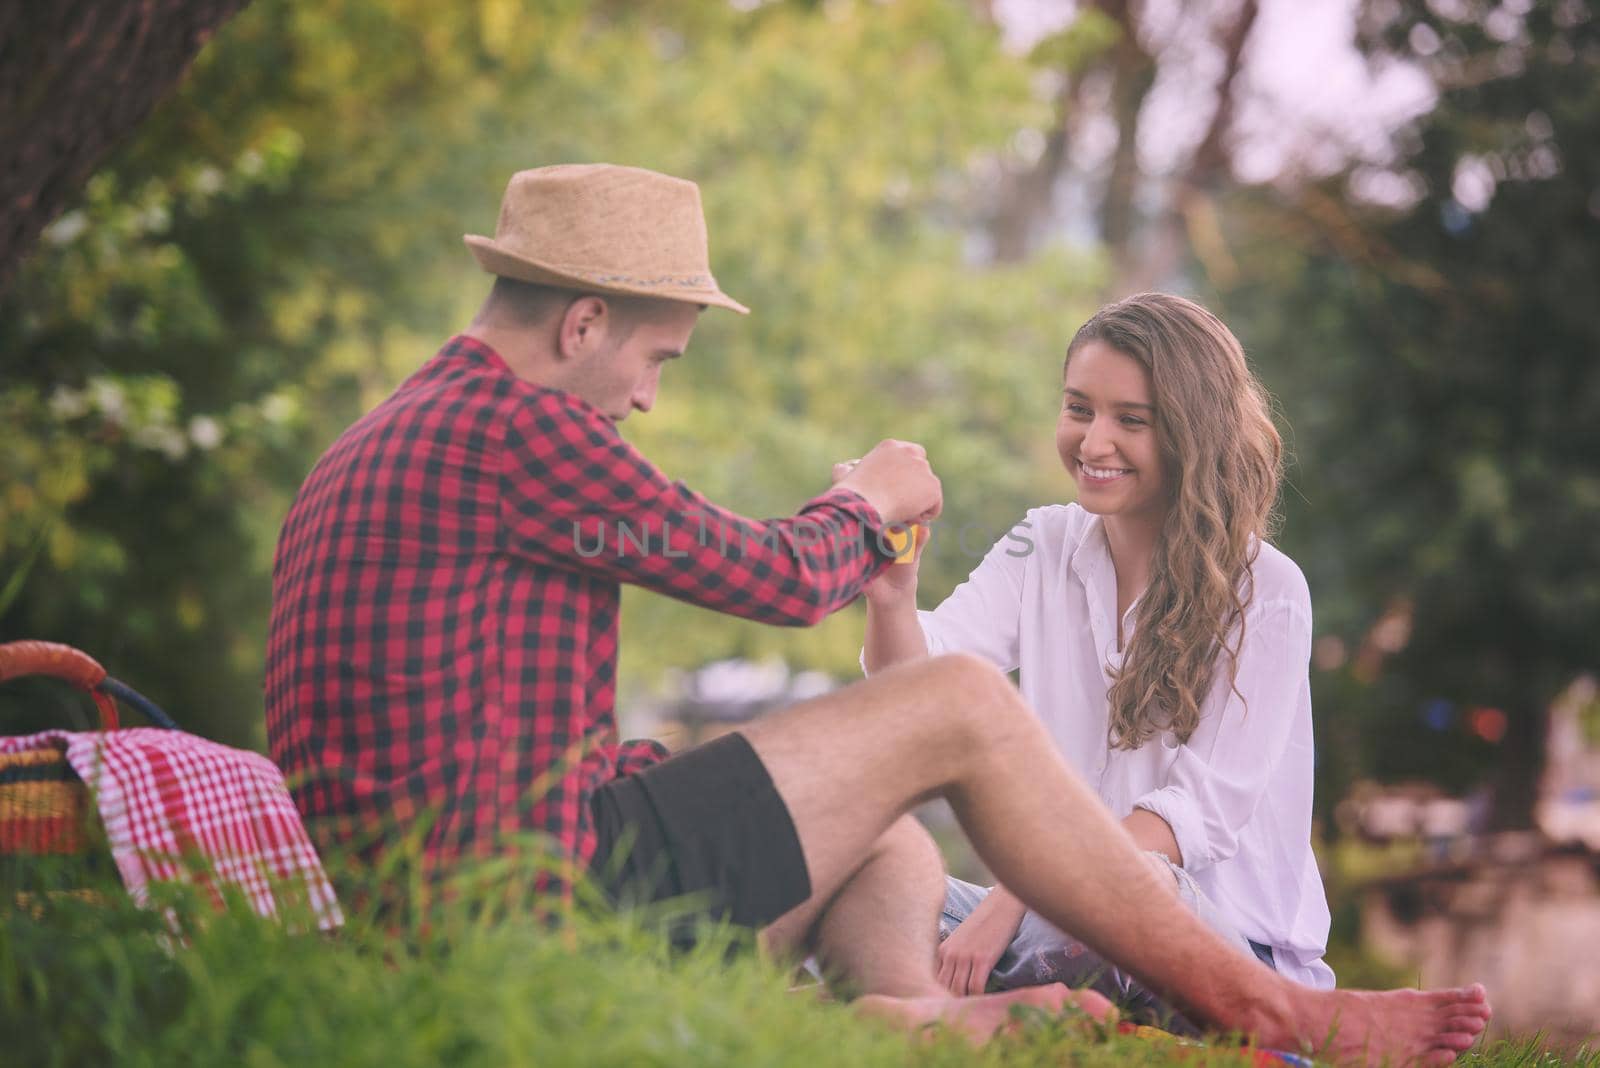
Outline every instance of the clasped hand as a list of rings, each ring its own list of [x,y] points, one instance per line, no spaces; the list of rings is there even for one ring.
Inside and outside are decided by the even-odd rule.
[[[874,506],[885,523],[897,525],[913,523],[915,543],[910,559],[885,570],[865,590],[868,602],[885,604],[914,599],[921,553],[931,535],[929,523],[942,510],[942,485],[928,463],[925,450],[915,443],[887,439],[864,456],[832,465],[832,482],[855,490]]]
[[[911,442],[886,439],[878,444],[862,458],[833,465],[833,482],[853,489],[874,506],[885,524],[926,523],[937,517],[942,508],[942,485],[932,470],[923,447]]]
[[[990,974],[1016,934],[1024,912],[1021,903],[997,887],[973,911],[937,949],[938,982],[957,996],[978,995],[985,991]]]

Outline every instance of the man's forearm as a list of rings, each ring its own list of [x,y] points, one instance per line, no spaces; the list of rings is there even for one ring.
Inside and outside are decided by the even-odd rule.
[[[894,664],[926,658],[928,654],[926,640],[917,617],[914,594],[885,601],[867,599],[867,623],[864,644],[864,665],[869,676]]]

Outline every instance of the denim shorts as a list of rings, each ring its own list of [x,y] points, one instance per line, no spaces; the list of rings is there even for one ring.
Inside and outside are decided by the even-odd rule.
[[[1075,987],[1089,987],[1105,995],[1137,1022],[1148,1022],[1182,1034],[1199,1033],[1197,1028],[1137,981],[1078,940],[1059,929],[1030,909],[1025,913],[1014,938],[991,972],[988,989],[1001,990],[1059,982]],[[1166,864],[1176,880],[1178,897],[1188,909],[1241,952],[1275,968],[1271,947],[1243,938],[1223,916],[1220,910],[1196,885],[1191,875],[1159,853],[1152,853]],[[940,921],[940,940],[946,939],[988,893],[989,889],[947,876],[947,893]]]

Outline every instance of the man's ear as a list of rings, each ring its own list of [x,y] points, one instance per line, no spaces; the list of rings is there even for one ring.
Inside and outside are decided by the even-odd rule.
[[[573,300],[567,307],[558,323],[555,349],[558,359],[565,361],[576,359],[591,352],[602,341],[609,324],[609,310],[604,300],[598,296],[586,295]]]

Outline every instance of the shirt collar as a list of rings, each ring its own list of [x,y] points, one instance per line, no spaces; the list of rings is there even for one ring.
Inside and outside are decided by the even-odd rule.
[[[1108,543],[1104,530],[1104,522],[1102,516],[1085,512],[1087,519],[1076,545],[1073,549],[1069,561],[1071,569],[1087,587],[1091,587],[1109,571],[1114,577]]]
[[[477,339],[464,334],[457,334],[448,340],[440,351],[439,356],[450,361],[460,360],[475,364],[498,373],[515,376],[501,356],[494,349]]]
[[[464,334],[457,334],[448,340],[438,354],[442,366],[451,367],[463,362],[495,374],[514,378],[528,389],[545,393],[553,393],[567,399],[574,405],[602,420],[616,429],[616,424],[591,403],[574,393],[553,387],[540,385],[519,378],[497,351],[482,341]]]

